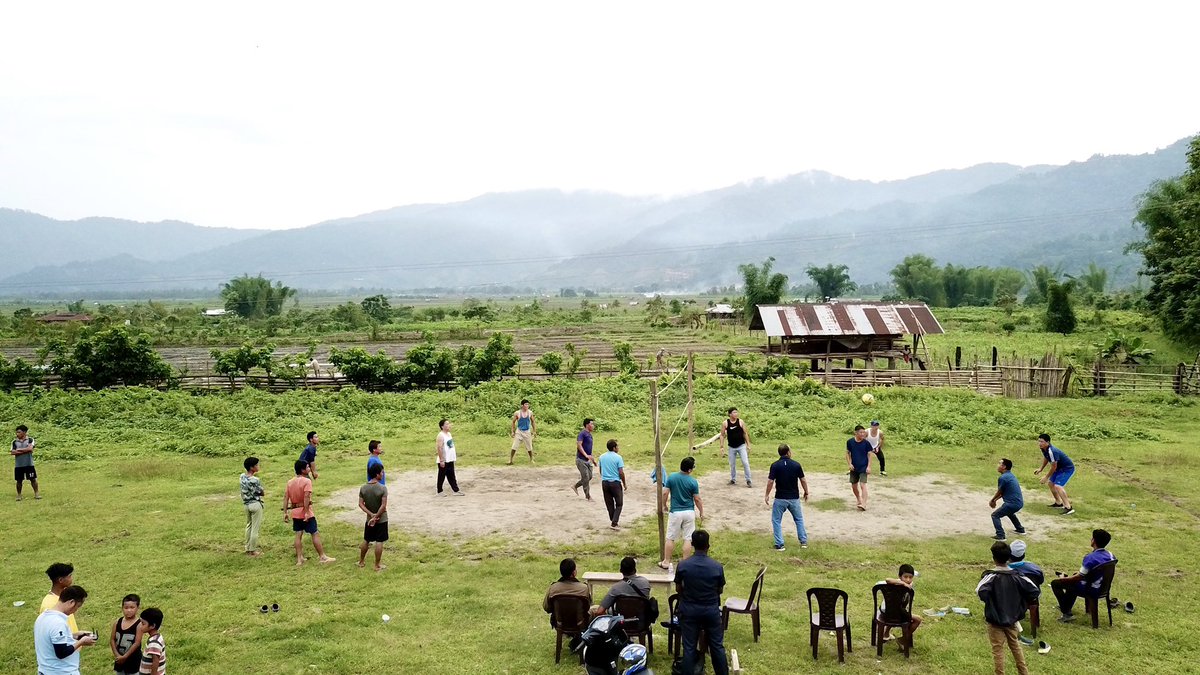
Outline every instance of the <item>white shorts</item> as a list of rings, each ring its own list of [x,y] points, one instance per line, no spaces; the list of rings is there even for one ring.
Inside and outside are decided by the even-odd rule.
[[[693,533],[695,529],[695,510],[686,510],[688,511],[670,512],[668,520],[666,534],[666,538],[672,541],[678,541],[682,539],[690,542]]]
[[[524,445],[529,453],[533,451],[533,439],[531,431],[516,430],[515,435],[514,434],[511,450],[515,451],[522,445]]]

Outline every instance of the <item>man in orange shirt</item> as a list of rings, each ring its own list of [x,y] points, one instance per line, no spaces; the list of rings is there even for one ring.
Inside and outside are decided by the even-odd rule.
[[[327,556],[324,551],[312,506],[312,482],[308,476],[310,464],[303,460],[297,460],[294,465],[296,476],[288,482],[285,490],[284,515],[284,523],[291,519],[295,536],[296,566],[304,564],[303,549],[303,534],[306,532],[310,534],[320,562],[325,563],[334,562],[335,558]]]

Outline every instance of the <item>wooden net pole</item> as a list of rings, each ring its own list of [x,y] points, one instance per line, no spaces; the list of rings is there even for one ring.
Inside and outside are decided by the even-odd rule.
[[[696,444],[695,440],[693,388],[694,384],[694,352],[689,349],[687,361],[687,389],[688,437],[688,449],[693,448]]]
[[[658,525],[659,545],[659,561],[663,560],[665,553],[665,522],[662,502],[664,477],[659,417],[659,398],[657,380],[650,380],[650,399],[654,437],[656,492],[656,509]]]

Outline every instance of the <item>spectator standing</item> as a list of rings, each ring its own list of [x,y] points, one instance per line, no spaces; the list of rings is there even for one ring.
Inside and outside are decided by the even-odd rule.
[[[141,616],[145,629],[146,638],[139,671],[140,675],[166,675],[167,653],[164,639],[160,631],[163,621],[163,614],[160,609],[151,607],[143,611]]]
[[[129,594],[122,599],[122,616],[115,622],[110,638],[110,648],[114,656],[113,671],[124,675],[136,674],[140,670],[142,637],[144,632],[143,624],[137,615],[140,608],[140,597],[135,594]]]
[[[87,597],[87,592],[81,587],[72,585],[61,590],[54,605],[42,611],[35,621],[34,628],[35,652],[39,675],[80,675],[80,649],[96,644],[96,636],[89,632],[80,632],[71,625],[70,619],[83,604]]]
[[[255,457],[249,457],[244,460],[245,473],[240,476],[240,492],[246,514],[246,520],[244,542],[244,551],[247,556],[256,557],[261,555],[258,545],[258,541],[264,506],[263,500],[264,492],[261,481],[257,476],[260,469],[260,460]]]
[[[380,440],[371,440],[368,445],[369,453],[367,464],[367,480],[370,481],[370,473],[371,467],[376,465],[380,467],[379,484],[386,487],[386,472],[381,457],[384,451]]]
[[[39,612],[45,612],[55,607],[59,602],[60,595],[64,589],[74,585],[73,573],[74,569],[71,563],[54,563],[47,568],[46,573],[52,583],[51,591],[42,599]],[[72,634],[79,633],[74,611],[65,614]],[[82,606],[82,600],[78,604]]]
[[[451,433],[452,423],[449,419],[444,418],[439,421],[439,431],[435,442],[436,460],[438,465],[437,492],[439,496],[444,494],[444,484],[448,481],[453,494],[457,496],[464,496],[457,483],[455,469],[455,463],[457,459],[457,455],[455,443]]]
[[[371,543],[374,543],[375,571],[381,571],[387,567],[381,564],[383,545],[388,539],[387,512],[388,489],[380,481],[383,471],[382,463],[368,466],[369,481],[361,487],[359,493],[359,508],[367,515],[364,531],[364,539],[360,547],[360,556],[358,567],[364,567],[366,554]]]
[[[691,538],[696,553],[679,564],[674,578],[679,595],[678,612],[683,644],[683,672],[692,674],[699,656],[697,646],[699,634],[702,629],[707,635],[712,667],[716,675],[727,675],[729,671],[723,644],[723,630],[720,597],[726,582],[722,565],[709,557],[710,542],[708,533],[704,530],[696,530]]]
[[[582,429],[577,436],[577,445],[575,463],[580,475],[580,480],[572,487],[577,496],[581,486],[584,491],[585,498],[590,502],[590,482],[593,476],[592,467],[596,463],[592,453],[593,441],[594,421],[590,418],[585,418]]]
[[[598,461],[602,483],[602,492],[610,523],[610,528],[615,530],[619,529],[619,522],[623,504],[623,494],[627,486],[624,470],[624,462],[619,452],[619,446],[617,440],[611,438],[606,444],[607,452],[600,457]]]
[[[303,535],[307,532],[310,536],[321,563],[333,563],[336,559],[325,554],[312,505],[313,484],[308,475],[311,465],[297,459],[294,466],[296,476],[288,482],[285,490],[284,511],[284,520],[285,524],[291,517],[293,531],[295,535],[294,545],[296,556],[296,566],[304,564],[303,549]]]
[[[317,447],[320,441],[317,431],[309,431],[306,436],[308,443],[300,455],[299,460],[304,462],[308,465],[309,469],[308,475],[311,481],[318,478],[315,463],[317,455]]]
[[[995,567],[985,572],[976,589],[977,595],[984,604],[984,615],[993,656],[995,675],[1005,675],[1005,645],[1010,650],[1019,675],[1029,675],[1021,648],[1017,624],[1024,617],[1028,604],[1038,598],[1040,591],[1030,579],[1011,570],[1007,565],[1012,552],[1005,542],[995,541],[990,549]]]
[[[863,426],[856,425],[853,437],[847,440],[846,447],[846,457],[849,469],[848,473],[853,492],[857,502],[856,506],[858,510],[865,511],[868,497],[867,480],[870,469],[871,446],[865,439],[866,432]]]
[[[41,499],[33,455],[36,440],[28,436],[28,428],[23,424],[16,427],[15,432],[16,438],[12,441],[10,454],[14,456],[14,476],[16,483],[16,501],[23,501],[23,483],[27,479],[34,491],[34,499]]]

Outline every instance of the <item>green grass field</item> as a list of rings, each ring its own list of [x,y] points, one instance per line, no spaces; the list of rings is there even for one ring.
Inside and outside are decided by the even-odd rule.
[[[0,500],[6,542],[0,574],[0,672],[35,672],[31,629],[38,603],[50,585],[42,571],[55,560],[75,563],[77,582],[91,593],[78,622],[107,636],[123,595],[133,591],[163,610],[172,673],[578,673],[572,660],[553,664],[554,638],[539,605],[563,555],[576,556],[583,570],[615,569],[621,555],[636,555],[647,570],[658,549],[653,518],[631,523],[617,539],[586,540],[562,549],[518,533],[460,540],[393,529],[382,575],[354,567],[361,528],[340,522],[318,501],[317,513],[333,564],[295,567],[277,502],[309,428],[322,435],[317,497],[363,482],[367,440],[382,438],[389,472],[430,471],[430,493],[391,495],[392,510],[432,498],[432,442],[440,416],[455,419],[461,466],[498,466],[506,460],[508,419],[521,396],[532,398],[538,417],[540,462],[570,465],[576,427],[584,416],[598,417],[597,438],[620,437],[633,476],[649,470],[653,457],[646,382],[617,380],[499,383],[464,391],[390,395],[245,392],[205,396],[137,390],[0,396],[0,420],[31,427],[45,500]],[[1108,528],[1120,563],[1113,593],[1138,605],[1137,614],[1114,614],[1114,626],[1058,625],[1048,587],[1041,636],[1054,646],[1049,655],[1026,654],[1038,673],[1189,673],[1195,668],[1200,592],[1191,579],[1200,503],[1192,484],[1200,463],[1194,443],[1200,429],[1197,400],[1158,396],[1013,401],[954,391],[876,390],[872,409],[858,402],[859,392],[838,392],[787,379],[760,384],[702,378],[696,386],[698,437],[712,434],[729,405],[738,405],[753,431],[752,464],[762,481],[776,443],[788,441],[808,472],[841,472],[843,440],[853,426],[878,416],[889,434],[889,480],[935,471],[973,488],[984,503],[994,490],[996,458],[1011,456],[1026,493],[1027,511],[1048,513],[1045,490],[1035,490],[1036,433],[1047,430],[1081,467],[1069,488],[1078,510],[1067,529],[1031,546],[1030,558],[1049,570],[1077,569],[1093,527]],[[768,562],[761,642],[753,644],[747,617],[734,617],[726,637],[747,673],[834,672],[988,672],[992,663],[974,585],[989,561],[990,521],[981,519],[977,535],[855,544],[816,540],[807,551],[772,552],[767,513],[757,533],[714,533],[713,556],[727,566],[728,594],[745,596],[758,565]],[[920,571],[916,607],[966,606],[974,616],[925,620],[909,662],[891,645],[879,664],[869,644],[870,586],[908,561]],[[848,590],[855,651],[838,667],[833,639],[822,634],[820,659],[814,666],[809,649],[804,589],[830,585]],[[262,457],[268,500],[260,560],[240,555],[243,515],[236,488],[244,455]],[[109,671],[108,646],[96,646],[83,655],[84,673]],[[680,386],[664,395],[662,422],[669,430],[684,403]],[[653,666],[657,673],[670,672],[664,631],[658,630]],[[819,520],[841,495],[815,495],[806,517]],[[724,462],[702,452],[701,472],[721,470]],[[603,519],[603,507],[562,516]],[[276,602],[283,611],[263,616],[257,607]]]

